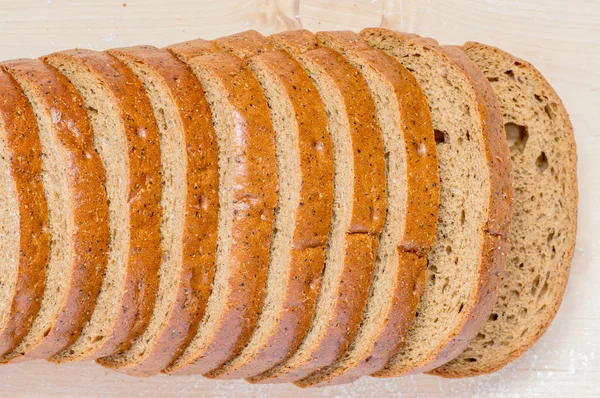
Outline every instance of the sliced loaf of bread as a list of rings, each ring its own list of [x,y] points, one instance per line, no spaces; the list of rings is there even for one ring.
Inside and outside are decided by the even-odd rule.
[[[108,216],[110,224],[110,242],[108,252],[108,264],[95,309],[78,339],[68,347],[50,359],[59,362],[97,358],[127,349],[146,328],[150,320],[157,292],[158,282],[158,271],[162,256],[160,230],[161,220],[161,160],[158,131],[150,103],[143,86],[133,73],[115,58],[107,54],[88,50],[72,50],[44,56],[44,61],[56,68],[70,80],[82,96],[94,129],[93,146],[99,154],[106,171],[106,193],[109,199]]]
[[[437,155],[428,102],[415,77],[397,61],[382,51],[373,49],[361,40],[357,34],[352,32],[321,32],[316,35],[320,43],[339,52],[362,73],[374,98],[386,156],[387,202],[387,216],[380,239],[370,292],[360,328],[341,359],[295,384],[304,387],[316,387],[350,382],[364,375],[368,375],[382,369],[403,341],[415,317],[418,302],[424,286],[427,255],[435,236],[439,198],[439,179],[437,167]]]
[[[27,98],[12,76],[0,69],[0,274],[1,278],[0,289],[0,356],[13,351],[28,333],[38,313],[46,284],[46,271],[50,250],[50,240],[47,202],[42,181],[42,153],[35,114]]]
[[[37,122],[42,153],[42,174],[49,212],[49,226],[51,241],[49,261],[46,271],[46,285],[40,309],[30,331],[16,348],[2,358],[6,361],[17,361],[29,359],[44,359],[57,353],[77,339],[94,308],[107,263],[107,252],[109,241],[108,206],[105,188],[105,172],[99,156],[93,146],[93,131],[82,98],[70,82],[53,68],[38,60],[17,60],[3,63],[1,67],[13,76],[19,84],[32,106]]]
[[[157,119],[160,137],[162,165],[162,198],[163,218],[161,228],[163,251],[157,300],[149,326],[127,351],[97,360],[101,365],[137,376],[146,376],[157,374],[179,355],[196,332],[198,323],[202,319],[213,281],[216,249],[216,238],[218,207],[218,149],[210,110],[201,85],[190,68],[166,50],[148,46],[141,46],[108,51],[131,69],[144,85]]]
[[[190,65],[204,88],[212,113],[219,149],[219,211],[215,276],[205,315],[200,324],[197,333],[182,354],[165,371],[169,373],[182,374],[194,374],[210,372],[238,355],[250,339],[262,308],[269,261],[269,250],[273,232],[274,214],[277,203],[277,174],[274,135],[267,102],[256,79],[241,59],[229,54],[218,52],[218,47],[197,40],[195,45],[175,45],[168,49]],[[204,51],[205,55],[189,58],[190,53],[196,55]]]
[[[572,127],[567,113],[559,97],[542,75],[530,64],[496,48],[477,43],[467,43],[461,48],[483,72],[492,86],[502,109],[514,173],[515,207],[509,242],[509,259],[496,302],[489,318],[480,329],[476,337],[456,359],[434,370],[433,374],[448,377],[462,377],[478,375],[495,371],[517,358],[530,348],[545,331],[559,308],[568,278],[570,261],[575,247],[577,207],[576,151]]]
[[[362,312],[368,296],[377,251],[378,241],[386,215],[386,187],[384,149],[374,103],[368,87],[360,72],[335,51],[325,48],[320,48],[313,34],[307,31],[296,31],[279,34],[271,37],[276,46],[288,52],[299,61],[311,77],[318,90],[325,107],[332,142],[334,165],[334,205],[331,231],[325,253],[326,261],[313,320],[305,337],[292,356],[271,369],[248,380],[264,383],[297,381],[309,375],[320,368],[331,364],[342,355],[360,325]]]
[[[364,29],[360,36],[373,47],[383,50],[395,58],[414,74],[427,97],[431,111],[437,146],[440,181],[440,206],[436,237],[428,258],[426,285],[417,310],[418,314],[404,342],[385,367],[374,375],[388,377],[430,370],[456,357],[474,336],[491,311],[507,256],[507,243],[512,205],[512,173],[499,105],[487,80],[472,62],[458,50],[440,47],[435,41],[384,29]]]
[[[324,263],[324,251],[330,228],[333,200],[333,167],[332,146],[323,105],[316,87],[302,66],[284,51],[275,51],[272,42],[254,30],[215,40],[220,47],[243,58],[248,58],[247,64],[258,80],[268,103],[275,132],[275,144],[278,175],[278,206],[275,213],[275,231],[270,251],[270,262],[263,308],[250,341],[238,356],[223,366],[208,374],[209,377],[231,378],[250,377],[263,372],[278,364],[294,352],[302,340],[312,320]]]

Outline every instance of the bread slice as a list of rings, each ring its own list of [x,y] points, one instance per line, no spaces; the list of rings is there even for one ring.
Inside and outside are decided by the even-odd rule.
[[[2,283],[0,283],[0,356],[13,351],[28,333],[38,313],[46,284],[46,271],[50,250],[50,238],[48,226],[48,208],[42,178],[42,154],[37,125],[33,109],[21,89],[11,76],[0,69],[0,272]]]
[[[253,382],[288,382],[300,380],[322,367],[329,365],[341,356],[357,331],[368,294],[377,250],[378,240],[386,215],[386,185],[384,151],[374,103],[366,83],[360,72],[349,63],[338,53],[330,49],[320,48],[302,53],[303,49],[314,48],[318,45],[314,36],[307,30],[279,34],[271,37],[274,43],[297,58],[310,75],[319,91],[327,115],[333,147],[334,169],[334,206],[331,231],[325,253],[326,262],[313,320],[304,339],[292,356],[271,369],[249,380]]]
[[[559,97],[540,73],[530,64],[496,48],[477,43],[466,43],[461,49],[476,63],[490,82],[499,101],[503,113],[514,173],[515,209],[509,242],[509,260],[492,314],[479,331],[478,335],[456,359],[434,370],[433,374],[448,377],[462,377],[478,375],[495,371],[517,358],[530,348],[545,331],[559,308],[569,274],[569,268],[575,245],[577,209],[576,151],[572,127],[567,113]]]
[[[107,252],[109,237],[107,196],[104,189],[105,175],[101,160],[93,145],[93,131],[82,100],[73,86],[59,73],[39,60],[16,60],[3,63],[1,67],[13,76],[22,89],[32,106],[37,122],[42,153],[42,176],[48,207],[51,244],[46,274],[46,286],[39,311],[29,332],[18,346],[4,356],[1,360],[14,362],[29,359],[42,359],[56,354],[77,339],[94,308],[107,263]]]
[[[55,362],[61,362],[97,358],[127,349],[146,328],[149,322],[157,293],[159,267],[162,255],[160,234],[161,216],[161,171],[159,137],[150,102],[141,83],[130,71],[115,58],[107,54],[86,50],[72,50],[48,55],[44,60],[59,70],[70,80],[82,96],[94,129],[93,146],[98,151],[106,172],[106,191],[109,201],[108,214],[111,238],[108,251],[108,264],[96,307],[78,339],[67,348],[50,359]]]
[[[187,60],[204,88],[212,113],[219,149],[219,212],[215,276],[205,315],[199,326],[198,331],[181,356],[166,369],[167,373],[184,374],[194,374],[210,372],[238,355],[250,339],[262,308],[269,258],[269,250],[273,232],[274,213],[277,202],[277,175],[274,136],[267,103],[256,79],[240,59],[231,55],[218,52],[195,57]],[[181,46],[168,48],[182,59],[186,59],[186,54],[177,51]],[[205,43],[197,41],[199,48],[212,47]],[[194,49],[183,45],[193,53]]]
[[[268,103],[275,132],[275,151],[278,173],[278,206],[275,212],[275,231],[270,251],[270,262],[263,308],[251,339],[237,357],[207,375],[208,377],[235,378],[254,376],[273,367],[291,355],[301,342],[312,320],[324,263],[324,252],[330,228],[333,200],[333,160],[331,143],[324,108],[316,87],[302,66],[284,51],[275,51],[272,43],[256,31],[250,31],[215,40],[220,47],[243,58],[248,58],[247,64],[258,80]]]
[[[218,203],[218,148],[210,110],[201,85],[189,67],[181,62],[166,50],[148,46],[141,46],[108,51],[133,71],[144,85],[157,119],[160,137],[162,164],[162,198],[163,218],[161,228],[163,251],[157,299],[149,326],[127,351],[97,360],[101,365],[132,375],[145,376],[157,374],[182,352],[196,332],[198,324],[202,318],[211,289],[214,273]]]
[[[441,199],[436,237],[428,258],[426,285],[417,310],[418,314],[403,344],[385,367],[374,375],[388,377],[430,370],[450,360],[459,354],[489,315],[495,298],[501,272],[506,261],[507,245],[513,194],[511,168],[499,105],[486,79],[473,63],[458,50],[441,47],[433,40],[377,28],[362,30],[361,37],[374,47],[386,51],[412,72],[419,82],[429,101],[437,144]]]
[[[380,239],[369,296],[360,327],[342,358],[297,383],[301,387],[315,387],[352,382],[361,376],[373,373],[383,368],[402,342],[415,317],[417,305],[424,286],[427,255],[435,236],[439,199],[439,181],[434,133],[427,99],[414,76],[397,61],[382,51],[373,49],[362,41],[355,32],[321,32],[316,35],[320,43],[339,52],[362,73],[374,98],[386,156],[387,202],[387,216]]]

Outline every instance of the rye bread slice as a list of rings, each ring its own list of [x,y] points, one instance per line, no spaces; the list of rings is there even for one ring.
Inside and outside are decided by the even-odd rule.
[[[329,135],[324,107],[316,87],[302,66],[284,51],[275,51],[272,42],[254,30],[214,40],[221,48],[247,60],[247,64],[258,80],[268,103],[275,132],[275,151],[278,173],[278,206],[275,212],[274,234],[270,252],[270,262],[263,308],[251,339],[237,357],[205,376],[225,378],[251,377],[270,369],[291,355],[301,342],[312,320],[324,263],[324,251],[330,229],[333,200],[333,160],[331,139]]]
[[[108,215],[111,238],[108,251],[108,264],[95,309],[78,339],[64,350],[51,358],[52,362],[60,362],[98,358],[128,349],[136,338],[144,332],[150,320],[157,292],[158,282],[158,270],[162,256],[160,230],[161,220],[161,160],[158,132],[151,105],[143,86],[133,73],[115,58],[105,53],[86,50],[70,50],[45,56],[44,61],[55,67],[70,80],[82,96],[94,129],[93,146],[98,151],[106,172],[106,192],[109,200]]]
[[[489,83],[473,63],[459,50],[439,46],[436,41],[383,29],[364,29],[360,36],[374,47],[383,50],[394,57],[415,75],[427,97],[431,111],[437,145],[440,182],[440,207],[436,237],[428,258],[426,285],[417,310],[418,314],[404,342],[385,368],[374,375],[383,377],[395,376],[430,370],[452,359],[459,354],[474,336],[491,311],[507,256],[507,237],[509,230],[513,194],[511,168],[500,108]]]
[[[132,375],[145,376],[157,374],[179,355],[196,332],[198,323],[202,319],[213,281],[215,260],[218,205],[218,150],[209,107],[202,87],[190,68],[166,50],[148,46],[141,46],[108,51],[133,71],[144,85],[157,119],[161,144],[162,170],[162,198],[163,218],[161,228],[163,255],[159,276],[158,296],[148,328],[127,351],[97,360],[101,365]]]
[[[93,146],[93,132],[83,101],[71,83],[53,68],[46,65],[41,60],[16,60],[3,63],[1,67],[13,76],[22,89],[33,109],[37,122],[42,153],[42,178],[48,204],[49,224],[51,243],[48,263],[45,275],[46,285],[38,314],[29,332],[17,347],[2,357],[3,361],[15,362],[30,359],[44,359],[57,353],[77,339],[94,308],[107,263],[107,251],[109,239],[108,206],[105,190],[105,172],[99,156]]]
[[[204,88],[212,113],[219,149],[219,212],[215,276],[205,315],[200,324],[197,333],[182,354],[166,369],[166,373],[185,374],[194,374],[210,372],[238,355],[250,339],[262,308],[269,260],[269,250],[273,232],[274,214],[277,203],[277,171],[275,157],[274,133],[266,100],[256,79],[240,59],[229,54],[218,52],[218,47],[196,40],[197,49],[189,45],[180,45],[169,47],[171,51],[190,65]],[[205,55],[188,58],[190,53],[195,55],[205,50]]]
[[[467,377],[493,372],[522,355],[546,330],[559,308],[567,281],[576,238],[577,199],[576,152],[573,130],[567,113],[559,97],[542,75],[531,64],[496,48],[477,43],[466,43],[462,48],[469,58],[478,65],[491,84],[502,109],[514,173],[515,206],[509,242],[509,259],[492,313],[475,338],[457,358],[431,372],[437,375],[448,377]]]
[[[414,76],[397,61],[382,51],[373,49],[361,40],[355,32],[322,32],[315,34],[320,43],[339,52],[362,73],[374,98],[386,156],[387,202],[387,215],[381,236],[369,296],[360,328],[342,358],[295,384],[303,387],[316,387],[351,382],[364,375],[369,375],[383,368],[402,342],[415,317],[418,302],[424,286],[427,255],[435,237],[439,198],[439,181],[434,133],[427,99]]]
[[[0,356],[13,351],[28,333],[38,313],[46,284],[46,271],[50,250],[50,237],[48,223],[48,208],[42,178],[42,153],[35,115],[31,106],[20,87],[10,75],[0,69],[0,273],[1,277],[0,290]]]
[[[288,52],[298,60],[308,72],[319,91],[327,115],[332,142],[334,163],[334,206],[331,231],[325,253],[326,262],[313,320],[304,339],[292,356],[271,369],[248,380],[261,383],[290,382],[300,380],[322,367],[330,365],[342,355],[358,329],[363,309],[367,298],[377,251],[378,241],[386,215],[386,187],[384,149],[373,100],[363,76],[338,53],[330,49],[320,48],[313,34],[307,31],[294,31],[271,36],[276,46]]]

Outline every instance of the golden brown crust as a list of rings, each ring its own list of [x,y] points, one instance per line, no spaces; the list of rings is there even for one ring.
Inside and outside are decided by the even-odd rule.
[[[68,191],[64,197],[69,203],[74,226],[73,235],[67,238],[73,250],[72,262],[69,266],[67,292],[61,293],[62,302],[56,319],[52,320],[52,328],[26,353],[22,353],[13,360],[42,359],[52,355],[65,348],[77,339],[93,311],[106,267],[109,237],[108,214],[108,205],[104,187],[105,179],[104,168],[98,154],[93,148],[93,131],[82,99],[70,82],[53,68],[38,60],[19,60],[5,63],[1,66],[19,80],[36,90],[35,96],[43,101],[47,113],[51,116],[54,133],[62,146],[57,149],[65,163]]]
[[[5,139],[7,152],[11,154],[10,172],[16,187],[18,206],[19,232],[19,253],[15,285],[11,299],[10,308],[6,317],[6,322],[0,325],[0,356],[16,348],[30,329],[39,310],[45,287],[46,266],[49,258],[50,242],[48,223],[48,210],[42,180],[41,148],[35,116],[29,102],[11,76],[0,70],[0,122],[6,135]]]
[[[385,218],[386,206],[386,190],[385,167],[383,144],[373,100],[364,79],[358,70],[351,65],[337,52],[324,48],[304,52],[302,56],[316,64],[334,81],[343,97],[345,107],[350,126],[351,143],[354,156],[352,160],[354,167],[354,175],[351,222],[346,233],[344,245],[345,249],[344,262],[339,278],[339,285],[335,286],[338,290],[331,315],[318,338],[318,344],[307,348],[310,352],[309,358],[293,363],[288,367],[286,362],[250,380],[252,382],[285,382],[296,381],[307,376],[323,366],[327,366],[340,357],[355,334],[360,324],[362,313],[368,294],[378,243],[378,237],[382,229]],[[297,31],[273,35],[272,39],[276,46],[287,51],[296,56],[304,51],[319,46],[313,34],[307,31]]]
[[[551,314],[543,326],[528,342],[517,349],[511,351],[507,357],[496,357],[497,362],[483,367],[480,363],[469,369],[455,369],[449,366],[439,367],[428,373],[438,376],[450,378],[472,377],[491,373],[499,370],[525,353],[546,331],[560,307],[569,276],[570,264],[574,253],[577,224],[577,204],[578,200],[577,177],[577,158],[573,127],[571,123],[566,110],[560,98],[556,92],[539,71],[533,65],[498,48],[474,42],[468,42],[458,48],[473,47],[495,52],[508,59],[513,63],[532,72],[558,105],[557,111],[563,114],[564,125],[562,126],[572,154],[572,161],[568,166],[569,175],[572,176],[571,187],[567,191],[571,197],[572,206],[569,210],[572,214],[571,218],[572,222],[570,229],[573,233],[571,237],[571,246],[562,265],[558,268],[563,274],[560,280],[560,286],[556,288],[560,296],[555,305],[549,313]]]
[[[242,61],[228,54],[218,53],[192,58],[188,63],[210,70],[229,92],[228,101],[238,129],[239,139],[234,140],[235,166],[233,192],[233,219],[231,235],[229,266],[224,312],[212,315],[219,318],[216,328],[200,351],[192,354],[192,363],[174,363],[166,372],[177,374],[197,374],[211,371],[239,354],[250,338],[262,308],[269,258],[269,251],[273,230],[274,209],[277,203],[277,173],[275,161],[274,135],[267,104],[258,82]]]
[[[439,200],[439,178],[437,166],[437,154],[428,102],[415,77],[395,59],[381,51],[373,49],[360,40],[359,36],[353,32],[319,32],[316,37],[322,44],[335,49],[342,47],[371,68],[390,84],[393,89],[399,105],[400,126],[405,144],[404,160],[405,164],[406,204],[402,239],[397,243],[398,263],[398,272],[392,289],[389,293],[392,300],[379,318],[383,320],[378,326],[368,349],[360,353],[360,357],[348,363],[321,370],[310,377],[296,384],[302,387],[317,387],[351,382],[364,375],[371,374],[383,368],[404,339],[414,319],[419,301],[425,282],[426,256],[434,240],[436,229]]]
[[[333,200],[333,164],[332,145],[327,126],[327,120],[322,101],[314,84],[302,66],[284,51],[275,51],[272,42],[256,32],[252,31],[216,40],[219,45],[242,57],[263,53],[250,61],[258,63],[270,71],[284,88],[295,111],[298,131],[300,177],[302,182],[299,196],[301,205],[296,209],[289,271],[284,282],[286,287],[282,296],[278,298],[277,320],[260,342],[260,346],[247,361],[234,367],[223,367],[207,375],[209,377],[219,377],[236,378],[253,376],[267,370],[291,356],[301,342],[309,327],[312,319],[324,264],[324,251],[330,229]]]
[[[212,40],[216,45],[224,51],[228,52],[240,58],[245,59],[272,51],[275,49],[273,44],[257,31],[252,30],[242,32]]]
[[[147,376],[158,373],[180,354],[195,334],[205,311],[207,301],[211,291],[214,274],[218,209],[218,149],[209,106],[205,98],[203,89],[193,72],[187,65],[179,61],[169,51],[148,46],[140,46],[113,50],[109,52],[127,58],[133,62],[142,63],[151,68],[163,78],[178,109],[184,133],[183,143],[186,149],[187,164],[185,192],[180,193],[185,197],[185,209],[182,240],[183,260],[176,285],[177,295],[158,335],[148,348],[141,362],[126,368],[122,367],[118,370],[132,375]],[[105,366],[118,367],[118,363],[100,359],[99,363]]]
[[[193,58],[203,55],[220,51],[219,47],[213,42],[202,39],[198,39],[180,43],[178,43],[165,48],[182,61],[187,62]]]
[[[101,347],[89,355],[95,358],[109,355],[129,348],[134,340],[146,329],[152,313],[158,286],[158,272],[162,255],[160,231],[162,209],[161,204],[161,168],[158,130],[150,102],[141,83],[130,70],[109,54],[87,50],[76,49],[50,55],[55,60],[66,60],[82,65],[96,75],[107,89],[111,91],[122,114],[127,143],[129,147],[129,198],[128,202],[129,210],[130,241],[126,267],[124,288],[118,301],[121,308],[111,330],[110,336]]]
[[[503,127],[502,114],[497,100],[488,81],[482,73],[461,51],[446,47],[439,46],[435,40],[414,35],[392,32],[396,38],[410,42],[436,52],[459,68],[472,87],[479,105],[478,111],[482,122],[483,150],[490,182],[488,211],[485,228],[481,231],[483,235],[483,243],[477,289],[472,295],[468,318],[454,334],[453,338],[442,347],[435,356],[425,364],[409,371],[402,369],[402,374],[411,374],[431,370],[457,356],[475,335],[490,313],[498,287],[500,274],[506,263],[507,241],[512,213],[513,190],[512,185],[512,167]],[[387,368],[374,375],[380,377],[391,377],[400,375],[395,369]],[[384,29],[369,29],[366,31],[381,31],[385,34],[391,32]]]

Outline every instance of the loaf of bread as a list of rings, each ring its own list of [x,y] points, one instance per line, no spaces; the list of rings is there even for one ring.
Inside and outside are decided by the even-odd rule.
[[[470,41],[462,46],[442,46],[436,40],[380,28],[368,28],[359,33],[292,31],[266,37],[252,30],[210,40],[198,39],[161,48],[140,46],[103,51],[69,50],[34,59],[0,62],[0,363],[44,359],[57,363],[93,359],[104,367],[135,376],[199,374],[209,378],[244,379],[251,383],[292,383],[300,387],[319,387],[351,382],[363,376],[390,377],[424,372],[445,377],[469,377],[496,371],[524,353],[545,332],[557,312],[564,294],[575,244],[577,208],[576,149],[568,114],[554,90],[534,66],[499,49]]]

